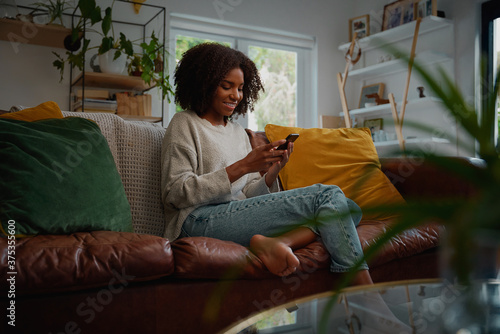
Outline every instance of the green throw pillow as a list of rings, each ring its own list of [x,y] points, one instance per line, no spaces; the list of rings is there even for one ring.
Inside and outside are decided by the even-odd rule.
[[[51,119],[32,122],[0,119],[0,223],[4,234],[11,233],[13,225],[17,236],[43,234],[65,234],[82,231],[108,230],[117,231],[132,231],[132,221],[130,207],[124,191],[123,185],[108,145],[97,124],[89,120],[76,117],[59,119]]]

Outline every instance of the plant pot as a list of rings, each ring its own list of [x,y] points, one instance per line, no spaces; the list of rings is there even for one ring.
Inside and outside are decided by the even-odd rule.
[[[81,48],[81,41],[83,37],[84,36],[80,36],[77,40],[73,42],[73,39],[71,34],[69,35],[67,35],[64,40],[64,45],[66,50],[74,52]]]
[[[123,74],[126,72],[126,68],[127,56],[123,53],[115,60],[114,57],[116,50],[112,49],[103,54],[98,56],[98,60],[100,68],[103,73],[119,74]]]

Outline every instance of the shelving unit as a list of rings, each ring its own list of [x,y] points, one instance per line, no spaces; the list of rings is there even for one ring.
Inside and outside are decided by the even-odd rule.
[[[31,44],[56,48],[64,49],[64,39],[71,34],[71,29],[52,24],[48,25],[31,23],[13,19],[0,18],[0,40]],[[106,73],[98,73],[87,70],[77,74],[71,68],[70,73],[69,104],[73,111],[74,96],[73,88],[79,88],[83,90],[82,100],[85,98],[85,88],[109,89],[115,91],[139,92],[144,93],[156,87],[148,85],[139,77]],[[161,39],[165,46],[165,34],[166,12],[164,7],[143,3],[140,10],[145,13],[146,20],[138,20],[136,15],[128,15],[127,12],[132,12],[133,2],[122,0],[116,0],[113,12],[115,16],[126,15],[118,20],[113,20],[113,24],[127,25],[131,27],[142,29],[142,41],[146,40],[146,31],[155,19],[161,20]],[[161,99],[161,113],[160,117],[150,116],[128,115],[118,115],[128,120],[138,120],[150,122],[161,122],[164,117],[164,103]],[[74,12],[63,12],[65,19],[78,20],[78,15]],[[17,6],[21,11],[26,14],[32,11],[34,7],[24,6]],[[129,8],[124,7],[118,8],[116,6],[128,6]],[[115,31],[118,36],[119,30]],[[89,61],[85,58],[84,62]]]
[[[87,68],[83,72],[75,73],[72,68],[70,71],[70,105],[73,110],[76,101],[74,91],[75,87],[82,89],[81,104],[81,108],[85,111],[85,92],[86,88],[108,89],[112,93],[124,92],[136,94],[144,94],[157,86],[146,84],[141,77],[108,73],[94,72]],[[161,21],[161,28],[160,35],[156,30],[157,36],[161,40],[163,45],[165,45],[165,35],[166,13],[164,7],[143,3],[141,6],[141,13],[146,11],[145,15],[139,16],[132,14],[132,9],[133,3],[122,0],[118,0],[114,2],[113,15],[114,34],[118,35],[121,30],[115,26],[119,25],[124,29],[137,30],[141,32],[135,34],[141,36],[142,42],[147,42],[146,39],[151,30],[151,26],[155,20]],[[163,98],[160,103],[161,105],[161,112],[160,116],[137,115],[117,114],[121,117],[126,120],[153,122],[162,122],[164,116],[165,108]],[[88,60],[93,55],[87,52],[84,61],[87,65]],[[72,21],[77,20],[78,16],[73,12]],[[84,39],[88,33],[84,31]],[[163,52],[163,59],[165,59],[165,52]]]
[[[362,51],[362,59],[343,74],[351,83],[347,91],[351,90],[351,94],[344,97],[343,110],[348,110],[348,116],[343,111],[338,116],[356,118],[357,123],[362,125],[364,121],[377,118],[391,118],[390,123],[405,124],[394,118],[400,115],[402,108],[407,116],[416,117],[423,123],[428,120],[431,126],[436,118],[445,118],[441,113],[444,107],[439,99],[432,97],[405,96],[408,92],[408,86],[404,84],[409,80],[409,70],[408,63],[402,59],[380,60],[388,52],[385,46],[391,45],[397,48],[409,51],[410,47],[415,51],[415,62],[425,68],[431,68],[438,65],[449,66],[453,61],[453,50],[450,46],[453,39],[453,24],[451,20],[433,16],[428,16],[420,21],[417,27],[416,21],[369,36],[358,40],[357,44]],[[409,148],[420,146],[441,146],[448,145],[452,150],[453,144],[450,140],[426,135],[415,135],[416,130],[403,136],[401,132],[401,127],[396,126],[395,130],[399,140],[374,142],[378,151],[394,151],[398,146]],[[357,89],[353,91],[352,87],[357,86],[362,87],[374,84],[379,82],[384,83],[386,88],[384,94],[394,97],[393,91],[397,91],[395,100],[399,99],[394,110],[389,103],[366,108],[347,108],[349,104],[353,105],[359,97]],[[340,45],[338,49],[344,54],[349,51],[352,42]],[[414,83],[413,73],[409,82]],[[390,128],[384,129],[386,133],[391,132]],[[399,95],[402,91],[404,87],[404,94]],[[410,90],[417,89],[410,86]],[[414,38],[416,30],[418,35]]]

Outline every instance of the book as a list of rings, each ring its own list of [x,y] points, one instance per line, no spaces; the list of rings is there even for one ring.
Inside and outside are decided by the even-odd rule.
[[[89,99],[85,98],[85,99],[75,102],[73,106],[73,110],[78,111],[98,111],[113,112],[113,113],[117,111],[117,101],[111,100]]]
[[[75,111],[91,112],[93,113],[97,112],[106,113],[110,113],[114,114],[117,112],[114,110],[106,110],[95,108],[90,108],[84,107],[84,109],[80,108],[75,109]]]
[[[75,94],[75,98],[77,101],[82,99],[83,95],[84,95],[86,99],[94,99],[105,100],[109,99],[110,94],[108,90],[92,89],[84,89],[86,90],[81,89],[77,89]]]

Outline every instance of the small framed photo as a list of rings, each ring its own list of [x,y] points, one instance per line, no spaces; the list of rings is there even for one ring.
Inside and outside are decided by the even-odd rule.
[[[416,19],[415,14],[415,2],[410,0],[404,5],[403,10],[402,20],[401,24],[404,24],[409,23],[415,20]]]
[[[370,16],[368,15],[365,15],[361,16],[349,19],[349,39],[351,42],[354,37],[354,34],[357,33],[357,37],[358,39],[369,36],[370,32]]]
[[[383,17],[382,30],[384,31],[401,25],[403,20],[404,10],[405,6],[408,2],[405,0],[399,0],[392,3],[388,4],[384,6]]]
[[[416,1],[414,5],[414,12],[415,18],[424,18],[431,15],[436,16],[437,16],[437,5],[436,0],[419,0],[421,1]]]
[[[358,108],[363,108],[367,107],[367,102],[369,107],[371,105],[373,106],[377,105],[377,97],[373,94],[377,94],[379,99],[383,99],[382,98],[384,91],[385,86],[384,83],[378,83],[374,84],[362,87]]]
[[[366,120],[364,121],[363,126],[368,128],[371,130],[372,134],[383,129],[383,119],[381,118],[376,118],[378,119],[374,119]]]

